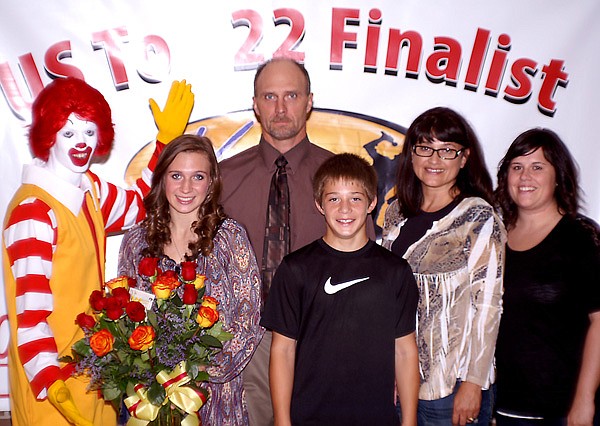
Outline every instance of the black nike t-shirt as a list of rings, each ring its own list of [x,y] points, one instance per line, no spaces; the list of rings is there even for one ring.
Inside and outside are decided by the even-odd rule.
[[[371,241],[356,252],[338,252],[320,239],[286,256],[275,274],[261,323],[265,327],[297,341],[291,410],[292,424],[297,425],[381,425],[395,425],[399,424],[394,403],[395,339],[407,335],[415,330],[418,293],[412,272],[405,260]]]

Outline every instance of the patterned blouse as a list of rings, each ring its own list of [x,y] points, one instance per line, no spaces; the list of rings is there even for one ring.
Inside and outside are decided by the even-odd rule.
[[[244,228],[232,219],[225,219],[214,238],[214,249],[208,257],[198,256],[198,272],[206,276],[206,294],[216,298],[219,302],[219,309],[225,330],[234,334],[234,339],[224,343],[223,349],[214,359],[214,365],[207,370],[212,378],[207,386],[211,395],[206,405],[200,411],[203,426],[235,426],[248,424],[248,417],[243,389],[241,372],[249,361],[264,332],[263,328],[259,326],[260,314],[260,275],[253,251]],[[137,225],[125,235],[121,246],[118,269],[119,275],[138,277],[137,268],[142,257],[141,250],[147,246],[145,229]],[[178,265],[166,255],[159,260],[159,267],[163,270],[174,270]],[[151,291],[147,281],[138,278],[138,285],[141,290]]]
[[[463,200],[447,215],[434,223],[424,236],[410,246],[403,257],[409,262],[419,288],[420,298],[417,313],[417,341],[419,352],[421,380],[419,398],[425,400],[440,399],[451,394],[458,379],[476,384],[487,390],[495,378],[493,361],[496,340],[502,308],[502,283],[504,264],[504,246],[507,238],[504,226],[492,207],[481,198],[471,197]],[[406,221],[400,214],[397,199],[386,210],[382,245],[390,250]]]

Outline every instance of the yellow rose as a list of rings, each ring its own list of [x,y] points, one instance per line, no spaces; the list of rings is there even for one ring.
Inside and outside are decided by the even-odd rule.
[[[198,289],[204,288],[206,276],[205,275],[197,274],[196,273],[196,277],[193,283],[196,290],[200,290]]]
[[[200,306],[196,320],[200,327],[204,328],[208,328],[212,326],[219,318],[218,312],[210,307],[204,306]]]
[[[165,283],[157,281],[152,286],[152,290],[155,296],[160,299],[168,299],[170,296],[172,292],[172,286],[167,283]]]
[[[174,271],[169,270],[158,274],[155,282],[152,285],[152,289],[154,294],[160,299],[168,299],[170,296],[172,291],[179,287],[181,283],[180,282],[178,276]]]
[[[153,327],[149,326],[138,326],[132,333],[128,340],[129,346],[134,350],[146,351],[148,349],[153,345],[155,337],[155,331]]]
[[[204,296],[201,305],[202,306],[208,307],[216,311],[218,303],[219,303],[216,299],[210,296]]]
[[[121,276],[110,280],[106,282],[106,286],[112,291],[116,288],[120,288],[121,287],[129,290],[129,286],[130,278],[126,276]]]

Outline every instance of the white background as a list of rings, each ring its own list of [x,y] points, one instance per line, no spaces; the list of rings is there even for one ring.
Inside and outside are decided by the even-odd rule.
[[[599,93],[595,70],[600,69],[598,46],[600,42],[600,2],[593,0],[564,1],[544,0],[485,2],[474,0],[437,1],[431,0],[385,0],[367,2],[356,0],[287,1],[229,1],[225,2],[136,0],[95,2],[70,0],[40,1],[2,0],[0,4],[0,64],[8,65],[27,102],[31,97],[18,64],[18,57],[31,52],[44,85],[51,81],[44,69],[44,55],[51,45],[64,40],[71,41],[72,57],[61,60],[80,69],[88,82],[103,93],[111,106],[116,130],[115,146],[107,163],[93,165],[93,170],[113,182],[122,184],[126,165],[135,153],[155,137],[156,131],[148,106],[148,98],[154,97],[162,106],[172,80],[185,78],[193,84],[196,100],[191,121],[251,108],[253,70],[235,71],[234,56],[248,36],[248,28],[232,26],[232,12],[251,8],[263,18],[263,37],[256,50],[268,59],[289,33],[289,26],[273,24],[273,11],[280,8],[296,8],[304,18],[305,34],[297,50],[305,53],[305,64],[312,77],[315,106],[365,114],[408,127],[413,119],[426,109],[440,105],[452,107],[463,114],[473,125],[483,144],[488,168],[495,177],[498,162],[513,139],[527,128],[542,126],[556,131],[568,145],[579,164],[586,205],[584,212],[597,221],[600,217],[600,195],[597,138],[598,109],[595,99]],[[29,116],[20,119],[11,110],[5,98],[0,98],[0,220],[4,215],[6,205],[19,184],[22,164],[30,161],[26,135]],[[515,105],[503,99],[502,89],[510,82],[510,71],[506,72],[497,98],[483,94],[487,71],[500,34],[510,35],[511,43],[507,56],[509,67],[518,58],[529,58],[538,63],[539,70],[533,79],[533,95],[526,103]],[[407,54],[402,50],[398,76],[384,75],[389,28],[420,33],[423,41],[420,72],[417,79],[406,78],[404,71]],[[462,46],[462,61],[457,86],[431,83],[425,76],[425,60],[433,51],[434,37],[452,37]],[[91,47],[91,33],[119,27],[126,27],[129,41],[121,45],[121,58],[128,74],[128,89],[116,91],[104,52]],[[359,9],[359,26],[346,26],[346,31],[357,33],[357,48],[343,50],[342,70],[330,70],[332,8]],[[142,39],[149,34],[159,35],[168,43],[171,56],[170,66],[161,73],[162,82],[151,85],[140,78],[136,69],[142,63]],[[537,93],[542,82],[541,66],[553,60],[562,60],[569,80],[567,87],[559,87],[554,94],[557,110],[553,117],[541,114],[537,107]],[[489,30],[491,34],[482,80],[477,91],[464,90],[464,79],[473,42],[478,28]],[[377,73],[363,72],[369,10],[379,8],[382,16]],[[0,410],[8,409],[6,371],[7,324],[2,320],[5,310],[0,291]],[[107,277],[114,273],[118,240],[109,238]]]

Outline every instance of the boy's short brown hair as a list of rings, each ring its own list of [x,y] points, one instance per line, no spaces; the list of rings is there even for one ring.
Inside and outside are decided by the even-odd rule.
[[[355,154],[349,153],[341,153],[327,159],[318,169],[313,179],[313,193],[314,199],[321,205],[324,187],[327,181],[334,180],[352,181],[360,183],[364,188],[370,204],[377,196],[377,175],[374,168],[363,158]]]

